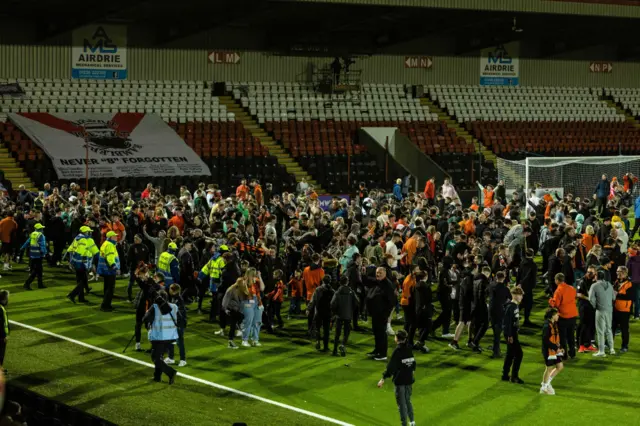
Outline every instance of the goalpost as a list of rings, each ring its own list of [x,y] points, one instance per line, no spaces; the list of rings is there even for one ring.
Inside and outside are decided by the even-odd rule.
[[[598,182],[601,178],[602,174],[606,174],[610,182],[615,176],[622,185],[624,175],[631,172],[635,177],[640,177],[640,156],[597,156],[591,157],[586,156],[582,157],[528,157],[523,160],[514,161],[498,158],[497,165],[499,178],[504,180],[508,195],[515,190],[524,190],[528,197],[529,191],[539,184],[544,191],[558,192],[561,197],[570,192],[575,197],[588,198],[592,197]],[[634,193],[640,191],[640,184],[635,184]]]

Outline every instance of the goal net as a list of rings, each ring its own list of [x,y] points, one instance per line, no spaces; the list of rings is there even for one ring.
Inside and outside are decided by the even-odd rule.
[[[570,193],[577,197],[592,197],[598,182],[601,178],[602,174],[606,174],[610,182],[615,176],[622,185],[625,173],[631,173],[635,176],[640,177],[640,156],[612,156],[590,157],[529,157],[523,160],[513,161],[498,158],[498,178],[504,180],[508,196],[515,190],[520,191],[524,189],[527,195],[538,183],[544,191],[558,192],[560,196]],[[636,184],[633,192],[637,194],[640,190],[640,185]]]

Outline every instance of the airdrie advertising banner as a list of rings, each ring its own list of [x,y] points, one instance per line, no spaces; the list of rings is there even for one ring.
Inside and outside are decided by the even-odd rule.
[[[513,44],[507,45],[501,45],[487,49],[481,50],[480,61],[480,85],[484,85],[515,86],[519,85],[519,64],[517,44]]]
[[[210,175],[210,170],[195,152],[157,115],[136,113],[96,114],[77,113],[73,114],[20,113],[9,115],[10,120],[31,138],[51,159],[59,178],[64,179],[76,179],[85,177],[86,151],[89,150],[89,178],[121,177],[172,176],[189,176]]]
[[[72,37],[72,78],[85,79],[127,79],[127,32],[125,26],[113,25],[103,25],[93,24],[74,30]]]

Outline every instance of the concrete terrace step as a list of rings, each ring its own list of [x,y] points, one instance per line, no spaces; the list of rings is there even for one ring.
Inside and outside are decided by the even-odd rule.
[[[311,177],[280,145],[276,143],[263,127],[240,105],[230,96],[219,96],[220,103],[227,106],[227,111],[234,113],[237,121],[241,122],[244,127],[251,132],[252,136],[258,139],[261,145],[267,148],[270,155],[275,156],[279,164],[284,165],[288,172],[294,175],[298,183],[304,178],[313,185],[318,193],[325,193],[325,192]]]

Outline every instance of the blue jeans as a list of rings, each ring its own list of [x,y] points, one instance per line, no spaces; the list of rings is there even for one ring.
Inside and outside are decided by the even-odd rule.
[[[253,327],[254,319],[256,310],[255,306],[257,303],[257,297],[254,296],[252,300],[246,301],[243,305],[243,312],[244,318],[243,322],[242,341],[248,341],[250,337]]]
[[[264,310],[264,306],[259,306],[256,301],[253,323],[253,326],[251,335],[251,339],[255,342],[259,342],[259,336],[262,324],[262,317]]]
[[[289,315],[301,313],[300,312],[301,298],[299,297],[292,297],[290,302]]]
[[[186,353],[184,343],[184,335],[185,327],[178,327],[177,332],[178,330],[178,338],[176,344],[179,350],[180,359],[186,361]],[[168,350],[168,357],[174,360],[174,349],[175,345],[171,344]]]

